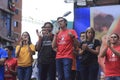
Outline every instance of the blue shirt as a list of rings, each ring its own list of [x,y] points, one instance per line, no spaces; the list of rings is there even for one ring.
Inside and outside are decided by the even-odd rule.
[[[3,58],[7,58],[8,56],[7,51],[3,50],[5,49],[0,48],[0,59]],[[4,66],[2,65],[0,65],[0,80],[4,80]]]

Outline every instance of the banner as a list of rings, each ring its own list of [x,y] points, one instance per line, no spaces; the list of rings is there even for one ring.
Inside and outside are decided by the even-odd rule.
[[[97,39],[101,39],[101,37],[105,34],[112,34],[110,33],[114,32],[120,35],[120,10],[119,12],[120,8],[120,5],[112,5],[110,6],[105,6],[93,7],[75,8],[74,11],[74,28],[76,31],[78,35],[78,37],[80,33],[84,31],[86,31],[87,27],[94,27],[94,28],[96,32],[96,37]]]
[[[80,33],[84,31],[86,31],[86,30],[90,25],[90,8],[75,8],[74,11],[74,28],[76,31],[78,35],[79,37],[80,35]]]

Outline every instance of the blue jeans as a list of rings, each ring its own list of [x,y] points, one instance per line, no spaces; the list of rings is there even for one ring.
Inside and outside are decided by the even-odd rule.
[[[115,76],[113,77],[106,77],[105,80],[120,80],[120,76]]]
[[[30,80],[31,79],[32,71],[32,66],[27,67],[23,67],[19,66],[18,65],[17,72],[18,76],[17,74],[19,80]]]
[[[81,80],[98,80],[98,76],[99,66],[98,64],[91,64],[89,65],[81,65],[80,72],[81,76]]]
[[[4,80],[4,66],[1,66],[0,64],[0,80]]]
[[[72,59],[67,58],[64,58],[60,59],[56,59],[56,69],[58,73],[58,80],[71,80],[71,73],[72,63]]]

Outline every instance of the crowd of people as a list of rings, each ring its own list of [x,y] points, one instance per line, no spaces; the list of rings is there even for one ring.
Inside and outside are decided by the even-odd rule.
[[[38,42],[37,40],[35,45],[31,41],[30,34],[27,32],[23,32],[20,39],[19,43],[15,48],[15,56],[12,56],[12,55],[14,48],[12,45],[8,46],[3,47],[5,48],[0,48],[0,80],[31,80],[31,76],[33,71],[33,60],[34,62],[33,55],[37,52],[38,52],[37,57],[38,55],[37,59],[38,77],[39,80],[56,80],[56,75],[58,80],[100,80],[99,77],[99,73],[102,71],[104,74],[104,80],[120,80],[120,48],[119,35],[115,33],[111,33],[110,35],[106,35],[102,37],[102,41],[95,38],[95,31],[93,27],[88,27],[85,32],[81,32],[79,36],[77,36],[76,30],[72,29],[68,29],[67,26],[67,21],[66,19],[62,17],[57,17],[57,22],[59,26],[59,30],[54,34],[52,32],[53,28],[53,24],[50,22],[45,22],[43,26],[42,25],[42,29],[40,32],[37,28],[36,33],[38,37]],[[77,38],[80,37],[80,40]],[[0,42],[1,44],[1,40],[0,38]]]

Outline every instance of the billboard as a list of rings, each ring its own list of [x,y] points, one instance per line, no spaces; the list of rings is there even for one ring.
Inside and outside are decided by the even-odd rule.
[[[74,28],[76,31],[79,37],[80,33],[80,32],[87,31],[85,30],[89,27],[94,27],[94,28],[96,32],[96,37],[97,39],[101,39],[101,37],[105,34],[109,34],[113,32],[118,33],[120,35],[120,11],[119,12],[120,8],[120,5],[113,5],[109,6],[101,6],[93,7],[89,7],[75,8],[74,11]]]

